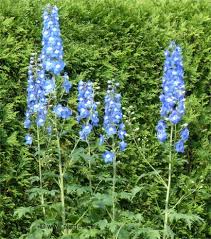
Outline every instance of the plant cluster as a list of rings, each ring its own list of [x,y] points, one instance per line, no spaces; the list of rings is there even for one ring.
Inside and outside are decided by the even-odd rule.
[[[0,3],[0,46],[1,51],[0,58],[0,184],[0,238],[7,238],[119,238],[123,239],[136,238],[201,238],[209,238],[210,234],[208,225],[209,191],[209,117],[209,72],[210,10],[207,1],[172,1],[144,2],[111,0],[102,2],[80,0],[76,3],[70,0],[58,2],[58,8],[47,5],[47,1],[35,1],[21,0],[16,3],[6,0]],[[38,18],[44,7],[43,22]],[[28,82],[26,80],[27,67],[29,57]]]

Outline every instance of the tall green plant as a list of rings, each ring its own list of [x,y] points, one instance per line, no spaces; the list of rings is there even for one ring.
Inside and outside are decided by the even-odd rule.
[[[169,178],[165,160],[161,160],[164,149],[160,147],[155,136],[154,126],[159,116],[159,105],[158,96],[163,62],[163,50],[171,39],[176,39],[183,49],[187,100],[185,120],[189,125],[190,137],[184,154],[177,154],[172,172],[170,204],[169,224],[178,238],[210,238],[208,225],[209,185],[208,177],[210,152],[209,143],[210,108],[209,103],[210,56],[209,52],[210,32],[210,9],[208,1],[146,1],[110,1],[95,2],[64,0],[57,3],[60,10],[61,27],[65,50],[66,69],[74,85],[80,80],[93,79],[102,86],[98,93],[101,98],[107,81],[114,76],[118,79],[123,95],[122,103],[126,113],[133,107],[132,124],[126,123],[128,134],[128,148],[117,163],[118,171],[116,193],[118,205],[119,227],[119,238],[132,236],[153,238],[148,227],[154,228],[153,236],[161,233],[163,215],[161,209],[165,207],[164,184],[158,174],[164,178]],[[28,61],[31,52],[40,51],[41,21],[37,16],[41,15],[43,8],[48,1],[35,1],[21,0],[17,2],[6,0],[0,2],[0,90],[1,110],[0,114],[1,134],[0,142],[1,206],[1,238],[17,238],[26,233],[32,222],[43,216],[38,211],[29,213],[31,205],[36,205],[40,195],[31,190],[31,186],[37,179],[34,175],[39,175],[37,164],[34,159],[33,150],[26,148],[23,143],[24,132],[22,123],[24,118],[26,77]],[[95,154],[97,145],[91,143],[92,159],[92,176],[93,192],[97,186],[97,183],[101,182],[97,190],[98,196],[104,199],[93,204],[92,210],[76,223],[87,209],[85,202],[90,195],[87,187],[88,170],[85,166],[86,151],[81,148],[77,149],[69,161],[77,130],[77,123],[71,118],[64,126],[67,136],[61,135],[63,157],[67,158],[71,168],[66,169],[65,180],[66,189],[67,222],[75,222],[80,230],[74,231],[75,237],[85,238],[89,232],[90,237],[108,237],[108,225],[105,220],[109,221],[104,206],[111,208],[110,201],[101,195],[112,187],[108,172],[111,166],[100,163],[100,155]],[[55,182],[58,176],[58,165],[56,147],[56,143],[53,139],[47,151],[43,173],[46,210],[55,221],[60,220],[61,205],[54,203],[60,201]],[[189,219],[194,213],[204,219],[203,223],[195,222],[191,228],[184,222],[193,222]],[[13,216],[13,212],[18,207],[27,207],[26,213]],[[44,135],[49,139],[47,133],[41,135],[41,151],[43,155]],[[68,101],[68,105],[74,106],[76,99],[74,95]],[[58,229],[54,228],[54,237],[58,237]],[[133,223],[138,223],[132,233]],[[138,145],[133,144],[132,134]],[[29,198],[22,192],[29,192]],[[157,173],[151,168],[149,164],[155,168]],[[98,235],[93,235],[98,229]],[[79,147],[85,146],[81,142]],[[93,136],[89,139],[94,142]]]

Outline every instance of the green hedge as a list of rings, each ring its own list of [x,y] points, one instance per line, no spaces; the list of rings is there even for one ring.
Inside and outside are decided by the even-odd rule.
[[[64,47],[66,69],[70,76],[71,81],[75,84],[81,79],[90,79],[99,83],[102,89],[106,89],[107,80],[114,79],[119,80],[126,114],[132,119],[132,125],[127,124],[129,148],[121,159],[122,163],[119,167],[119,174],[126,179],[127,183],[120,186],[120,192],[125,186],[128,190],[136,186],[139,176],[145,187],[130,205],[125,199],[119,202],[123,209],[143,213],[146,225],[158,230],[162,224],[159,209],[164,207],[165,196],[162,189],[157,182],[150,169],[137,154],[137,150],[134,145],[133,136],[139,135],[138,143],[141,148],[144,144],[146,156],[153,166],[167,175],[167,165],[163,157],[163,149],[156,140],[155,126],[159,118],[159,98],[164,57],[163,52],[172,39],[181,45],[183,51],[187,97],[186,104],[187,112],[185,120],[189,123],[190,131],[190,139],[187,144],[185,155],[180,157],[181,163],[176,166],[173,176],[172,204],[177,202],[181,195],[190,191],[190,195],[184,199],[177,209],[182,213],[198,214],[204,221],[189,228],[184,225],[182,221],[174,224],[175,238],[208,239],[211,235],[208,225],[208,209],[209,205],[208,184],[208,165],[210,153],[209,139],[210,135],[210,121],[211,39],[211,5],[208,0],[165,0],[154,1],[116,0],[86,0],[63,0],[56,3],[60,10],[60,23]],[[31,186],[29,178],[34,172],[35,165],[32,156],[23,143],[24,134],[23,123],[26,99],[27,70],[30,54],[41,49],[42,10],[48,1],[4,0],[0,4],[0,164],[0,183],[1,187],[0,204],[0,237],[14,239],[27,232],[30,225],[29,219],[25,218],[20,220],[13,216],[14,210],[18,207],[31,205],[25,192]],[[131,106],[135,114],[131,115],[127,109]],[[144,173],[149,173],[146,179]]]

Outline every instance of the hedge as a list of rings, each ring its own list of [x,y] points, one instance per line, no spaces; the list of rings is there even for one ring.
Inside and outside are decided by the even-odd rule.
[[[123,96],[124,112],[127,120],[128,148],[119,161],[118,173],[121,177],[118,186],[118,192],[128,192],[137,187],[138,191],[134,196],[132,204],[124,195],[119,200],[119,209],[142,214],[144,227],[159,230],[163,224],[160,210],[164,208],[165,195],[162,187],[157,180],[151,169],[137,152],[137,147],[143,149],[146,157],[150,163],[167,177],[167,164],[164,157],[163,147],[159,143],[156,137],[155,127],[159,118],[161,80],[163,72],[164,52],[171,40],[175,40],[182,48],[184,61],[186,92],[186,114],[185,121],[189,123],[190,137],[184,155],[180,156],[173,172],[172,184],[171,204],[174,205],[184,193],[188,195],[176,208],[180,215],[182,220],[172,219],[172,227],[175,234],[174,238],[205,239],[211,237],[211,232],[208,225],[209,215],[209,195],[210,121],[210,116],[211,44],[211,6],[208,0],[161,0],[157,1],[113,0],[74,0],[53,1],[5,0],[0,2],[0,157],[0,203],[0,237],[15,239],[28,232],[32,221],[36,219],[37,215],[19,218],[14,215],[15,210],[20,207],[28,207],[32,205],[27,192],[31,187],[31,178],[37,170],[33,154],[24,144],[25,130],[23,126],[26,101],[27,68],[31,52],[40,52],[41,46],[42,14],[43,9],[48,2],[56,3],[59,8],[61,33],[63,40],[66,69],[74,86],[81,80],[92,80],[102,88],[97,97],[102,98],[108,80],[115,79],[120,83],[120,89]],[[197,215],[201,219],[190,227],[183,223],[183,215]],[[84,177],[81,183],[87,184],[82,168],[78,170],[74,169],[75,180]],[[102,166],[96,167],[96,171],[100,174],[106,167]],[[74,95],[70,100],[74,106],[76,99]],[[126,232],[121,238],[129,238]],[[90,238],[98,238],[90,234]],[[134,138],[138,144],[134,144]]]

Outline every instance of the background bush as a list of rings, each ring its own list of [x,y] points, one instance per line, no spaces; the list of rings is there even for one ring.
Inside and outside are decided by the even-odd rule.
[[[209,180],[208,175],[210,151],[210,113],[211,47],[211,5],[208,0],[144,1],[111,1],[65,0],[56,2],[59,8],[61,31],[64,44],[65,60],[67,64],[66,69],[74,86],[80,79],[85,80],[89,79],[99,83],[103,92],[106,88],[107,81],[113,78],[120,82],[125,112],[129,120],[127,126],[129,147],[120,160],[117,173],[125,180],[118,187],[119,191],[129,191],[137,186],[143,187],[135,196],[131,204],[126,198],[119,200],[120,208],[142,214],[144,219],[144,225],[157,229],[162,228],[162,220],[159,210],[164,208],[165,194],[148,166],[137,152],[137,147],[145,150],[146,159],[165,175],[167,166],[163,156],[163,149],[158,143],[155,133],[155,126],[159,118],[159,97],[164,57],[163,52],[173,38],[181,46],[183,51],[187,97],[186,103],[187,109],[186,120],[189,124],[190,130],[190,136],[184,156],[179,157],[180,162],[176,167],[173,174],[172,205],[185,193],[191,194],[178,205],[177,210],[184,213],[196,214],[205,220],[189,228],[181,221],[173,223],[173,229],[176,234],[176,238],[186,238],[203,239],[211,237],[208,225],[209,215]],[[31,205],[26,192],[31,186],[30,178],[37,169],[32,155],[22,142],[25,132],[23,125],[24,113],[26,106],[26,94],[27,70],[30,54],[41,49],[42,10],[46,3],[56,1],[3,0],[0,4],[0,162],[0,238],[9,238],[14,239],[27,232],[31,223],[28,217],[19,219],[13,215],[16,208]],[[79,177],[78,173],[76,169],[74,177]],[[128,113],[129,106],[134,113]],[[134,136],[138,143],[134,145]],[[98,167],[99,172],[104,168]]]

